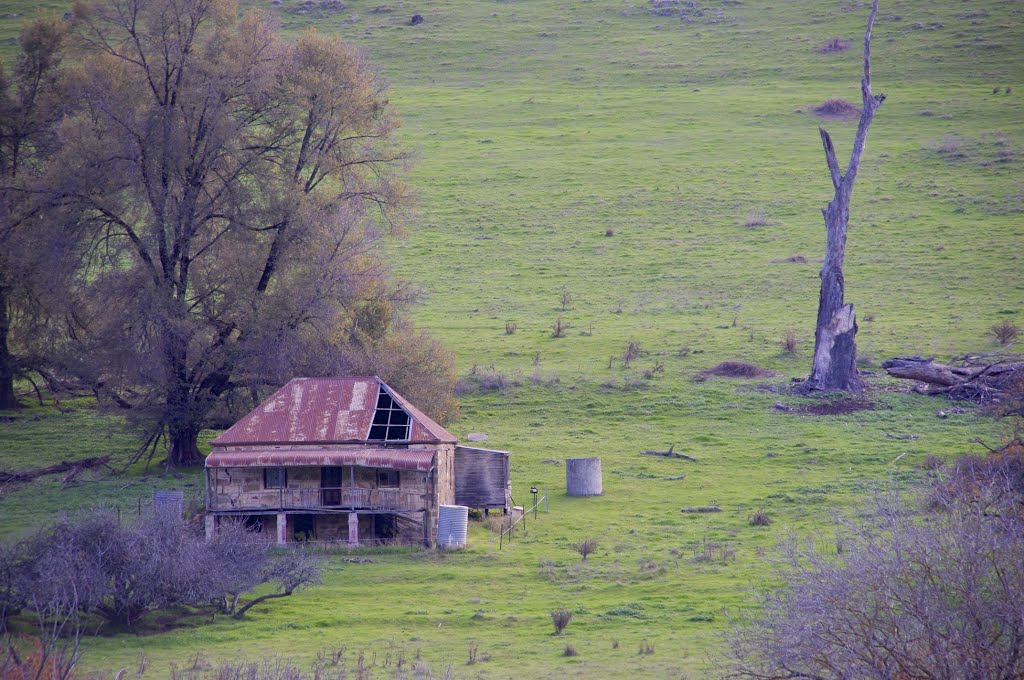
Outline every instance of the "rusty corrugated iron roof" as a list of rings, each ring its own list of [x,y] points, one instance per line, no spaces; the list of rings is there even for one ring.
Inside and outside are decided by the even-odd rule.
[[[352,447],[333,449],[296,448],[286,449],[252,449],[240,451],[224,451],[214,450],[206,459],[205,467],[210,468],[262,467],[341,466],[348,465],[428,472],[433,464],[435,451],[430,449],[374,448]]]
[[[381,384],[412,417],[408,443],[456,443],[456,438],[376,377],[336,378],[295,378],[214,440],[213,446],[283,444],[323,444],[367,442]]]

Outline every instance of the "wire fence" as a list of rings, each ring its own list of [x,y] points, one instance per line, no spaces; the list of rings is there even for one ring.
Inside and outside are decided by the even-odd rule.
[[[544,514],[550,513],[548,492],[544,489],[541,494],[534,494],[534,504],[528,508],[524,508],[522,514],[517,517],[513,515],[507,523],[503,521],[499,534],[499,550],[503,549],[506,543],[510,544],[514,540],[516,528],[522,525],[522,535],[528,535],[528,518],[532,511],[534,521],[538,520],[538,513],[542,505]],[[490,531],[490,551],[493,552],[493,526]]]

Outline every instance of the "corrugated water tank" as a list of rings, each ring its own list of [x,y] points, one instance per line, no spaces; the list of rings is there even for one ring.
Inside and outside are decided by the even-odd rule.
[[[466,546],[468,523],[468,507],[455,505],[441,505],[439,511],[437,540],[439,548],[446,549],[460,549]]]

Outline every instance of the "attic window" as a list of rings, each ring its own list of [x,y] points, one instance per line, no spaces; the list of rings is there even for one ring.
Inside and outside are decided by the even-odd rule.
[[[370,440],[405,441],[409,440],[410,424],[410,416],[391,396],[382,385],[379,392],[376,409],[368,438]]]

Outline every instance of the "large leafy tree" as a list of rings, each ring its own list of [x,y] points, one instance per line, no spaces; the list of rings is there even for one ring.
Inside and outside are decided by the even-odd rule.
[[[84,54],[70,92],[78,110],[61,127],[63,147],[48,179],[55,220],[87,229],[87,257],[66,297],[69,338],[62,363],[150,427],[151,437],[166,436],[169,466],[198,462],[197,434],[208,423],[212,409],[230,395],[283,381],[296,372],[313,375],[358,369],[375,371],[383,350],[408,333],[395,313],[410,294],[391,280],[376,247],[397,226],[407,206],[407,191],[396,175],[406,158],[392,138],[397,124],[381,80],[359,49],[310,31],[293,44],[276,39],[270,18],[256,11],[239,18],[236,4],[227,0],[83,0],[74,6],[76,34]]]
[[[38,366],[38,353],[29,351],[45,318],[38,296],[56,272],[41,265],[37,255],[44,252],[54,255],[54,243],[46,241],[53,234],[43,228],[35,198],[37,183],[58,145],[56,130],[64,110],[61,66],[68,35],[66,23],[51,17],[41,17],[29,23],[20,35],[20,52],[10,70],[0,61],[0,409],[16,408],[18,404],[14,389],[15,378]],[[55,257],[48,257],[50,264],[60,261]]]

